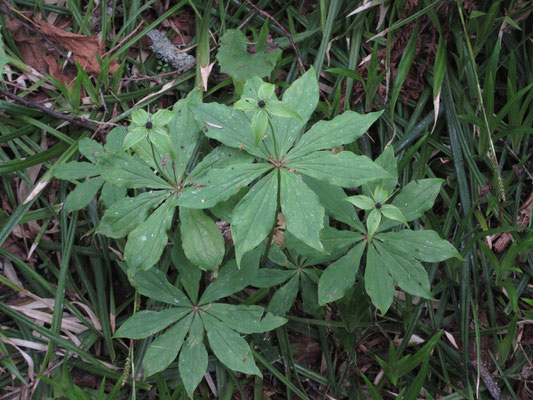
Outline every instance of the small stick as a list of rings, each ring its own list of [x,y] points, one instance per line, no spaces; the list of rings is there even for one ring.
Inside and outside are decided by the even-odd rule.
[[[305,72],[305,68],[301,59],[299,53],[291,35],[275,18],[268,13],[260,9],[249,0],[245,1],[257,12],[264,17],[269,19],[275,23],[283,32],[287,37],[294,51],[299,65],[302,71]]]
[[[77,118],[73,118],[69,116],[54,111],[49,108],[37,103],[27,100],[0,88],[0,94],[9,98],[25,106],[38,109],[55,118],[61,119],[69,122],[75,125],[81,126],[94,132],[100,129],[92,125]]]

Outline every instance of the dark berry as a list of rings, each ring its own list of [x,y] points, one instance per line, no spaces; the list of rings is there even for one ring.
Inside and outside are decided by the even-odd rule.
[[[259,100],[258,102],[258,106],[261,108],[263,108],[266,104],[264,100]]]
[[[379,202],[377,202],[376,201],[375,206],[376,209],[380,209],[382,206],[383,205]]]
[[[145,124],[145,128],[148,129],[152,129],[152,122],[148,122]]]

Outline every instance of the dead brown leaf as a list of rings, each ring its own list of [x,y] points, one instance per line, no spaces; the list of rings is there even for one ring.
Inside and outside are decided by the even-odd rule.
[[[500,252],[504,251],[512,240],[512,235],[508,232],[503,232],[505,233],[492,235],[485,238],[485,243],[495,250],[496,252]],[[533,199],[533,191],[526,201],[522,205],[519,210],[517,221],[517,225],[525,227],[529,225],[531,210]],[[492,242],[497,239],[493,246]],[[517,230],[517,232],[522,232],[522,230]]]
[[[53,77],[57,79],[64,84],[72,86],[74,82],[73,83],[74,78],[73,74],[68,74],[64,72],[61,66],[55,59],[55,58],[50,55],[45,55],[44,59],[48,67],[49,74]]]
[[[8,21],[7,28],[12,32],[12,37],[17,44],[18,50],[20,51],[22,58],[26,64],[43,74],[47,72],[47,64],[44,58],[46,54],[45,48],[42,44],[39,38],[26,32],[23,24],[17,19],[14,18]]]
[[[221,220],[216,222],[216,224],[223,236],[227,244],[233,244],[233,239],[231,233],[231,229],[230,224],[226,221]]]
[[[284,243],[284,233],[286,226],[285,219],[281,211],[278,215],[276,228],[275,228],[273,236],[273,242],[277,244],[280,247],[282,247]]]
[[[44,21],[37,21],[42,33],[62,47],[72,52],[74,59],[79,62],[83,69],[89,74],[98,75],[101,69],[96,55],[101,57],[105,52],[105,44],[96,36],[88,36],[77,34],[60,29]],[[120,67],[116,61],[112,61],[108,72],[113,73]]]

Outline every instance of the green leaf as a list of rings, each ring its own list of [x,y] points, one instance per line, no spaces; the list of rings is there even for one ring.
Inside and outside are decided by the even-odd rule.
[[[146,111],[143,109],[137,109],[132,112],[131,116],[131,120],[133,124],[138,125],[144,125],[147,123],[146,122],[150,121],[150,114]]]
[[[135,197],[127,197],[119,201],[105,211],[100,224],[99,231],[102,234],[112,238],[120,238],[126,236],[142,222],[147,218],[149,209],[150,210],[155,208],[170,195],[168,191],[155,191],[142,193]]]
[[[209,208],[215,206],[218,202],[226,200],[238,192],[243,187],[247,185],[261,175],[272,169],[272,164],[260,163],[253,164],[245,163],[239,163],[223,168],[210,169],[207,174],[194,181],[193,186],[187,187],[177,199],[177,205],[192,208]]]
[[[268,258],[274,265],[281,266],[288,266],[290,263],[287,257],[287,256],[278,245],[270,246],[270,250],[268,254]],[[262,243],[264,244],[266,248],[266,242]]]
[[[299,115],[302,119],[294,118],[289,119],[282,117],[278,117],[272,118],[271,123],[273,130],[276,134],[276,147],[274,153],[282,157],[293,144],[311,116],[318,103],[319,97],[319,91],[315,68],[310,68],[304,75],[291,84],[291,86],[283,93],[282,100],[287,105]],[[273,148],[272,138],[266,138],[265,143],[270,142]]]
[[[319,150],[328,149],[336,147],[353,142],[363,135],[369,128],[380,116],[382,112],[375,112],[362,115],[352,111],[347,111],[330,121],[320,121],[312,126],[310,130],[302,136],[297,144],[287,155],[287,159],[293,160]]]
[[[325,263],[325,262],[330,261],[334,258],[338,258],[339,255],[326,254],[327,250],[319,251],[312,247],[306,244],[301,240],[297,238],[292,234],[286,230],[284,235],[285,239],[284,244],[286,250],[294,257],[300,256],[300,260],[306,264],[309,265]],[[326,228],[321,231],[321,236],[324,231]],[[293,265],[295,264],[289,263],[287,265]],[[322,235],[321,238],[322,241]]]
[[[172,119],[168,125],[169,134],[172,144],[172,146],[175,157],[174,161],[175,165],[175,173],[177,181],[180,182],[188,164],[193,154],[197,144],[200,139],[200,127],[191,110],[190,105],[194,104],[194,100],[189,99],[190,94],[186,99],[179,100],[174,107],[176,117]]]
[[[84,178],[94,176],[99,174],[98,168],[93,164],[88,162],[81,162],[73,161],[58,165],[53,169],[54,177],[65,180],[83,179]]]
[[[122,152],[123,143],[127,134],[126,128],[122,126],[119,126],[112,129],[106,136],[106,142],[104,146],[106,152],[111,153],[118,153]]]
[[[375,209],[374,209],[368,214],[366,222],[368,233],[368,240],[371,240],[379,225],[381,221],[381,214],[379,210]]]
[[[361,258],[367,243],[363,242],[353,248],[345,255],[329,266],[323,273],[320,278],[318,286],[318,299],[320,306],[343,298],[346,293],[355,283],[356,276],[360,263]]]
[[[360,156],[348,151],[343,151],[338,154],[335,154],[329,151],[317,151],[293,161],[289,161],[285,163],[286,167],[296,170],[296,172],[301,173],[331,184],[351,188],[369,182],[388,177],[389,173],[365,156]]]
[[[293,276],[286,284],[276,291],[272,297],[267,309],[269,311],[274,315],[285,316],[286,314],[292,306],[295,300],[298,293],[299,281],[299,275],[293,272]]]
[[[147,137],[133,146],[135,157],[139,158],[153,171],[163,170],[168,176],[172,176],[172,172],[171,167],[173,163],[172,159],[169,160],[170,153],[160,150],[156,145],[155,147]],[[167,162],[165,166],[162,166],[162,161],[167,157]]]
[[[143,222],[129,234],[124,251],[124,257],[129,267],[135,270],[146,270],[152,267],[160,258],[167,244],[168,240],[167,234],[171,224],[174,213],[173,198],[168,199]]]
[[[270,113],[277,116],[282,117],[289,117],[301,119],[300,115],[295,111],[286,103],[281,101],[276,100],[272,100],[267,103],[265,109]]]
[[[96,195],[98,191],[101,187],[105,181],[100,177],[95,177],[87,180],[77,185],[76,188],[69,193],[63,205],[63,209],[68,213],[74,211],[82,209],[90,203]]]
[[[360,82],[364,82],[364,80],[362,76],[357,72],[356,71],[344,68],[330,68],[325,70],[327,71],[325,72],[337,74]]]
[[[243,305],[237,305],[218,303],[214,303],[206,312],[215,317],[223,323],[232,328],[238,332],[247,334],[252,333],[260,333],[270,331],[286,323],[286,319],[265,312],[264,308],[259,306],[253,305],[249,306]]]
[[[382,315],[386,313],[392,303],[394,294],[394,287],[393,280],[385,266],[383,261],[376,251],[374,246],[370,245],[367,250],[366,267],[364,277],[365,285],[365,289],[373,304],[380,310]]]
[[[177,307],[155,312],[157,311],[139,311],[125,321],[116,332],[114,336],[117,337],[124,337],[134,339],[140,339],[148,337],[172,324],[191,312],[191,309]]]
[[[416,219],[423,215],[424,212],[430,209],[433,205],[441,187],[443,180],[438,178],[432,178],[412,181],[402,189],[398,195],[393,199],[392,204],[399,208],[408,222]]]
[[[235,243],[235,251],[237,263],[239,266],[243,254],[251,250],[260,244],[268,235],[273,227],[276,215],[278,187],[278,177],[277,171],[274,171],[255,184],[234,209],[231,226],[231,231],[233,239]]]
[[[381,213],[386,217],[392,220],[399,221],[403,223],[407,226],[408,226],[408,224],[404,216],[400,210],[400,209],[393,205],[387,204],[383,204],[380,209]]]
[[[180,281],[192,302],[196,303],[198,299],[198,295],[202,271],[197,266],[192,264],[187,258],[184,253],[183,248],[180,244],[181,240],[180,235],[177,233],[174,237],[174,245],[172,246],[171,255],[172,262],[179,273],[179,277]]]
[[[190,313],[173,326],[166,330],[166,332],[157,337],[150,345],[147,350],[143,360],[143,366],[146,378],[158,372],[165,370],[176,358],[191,324],[192,319],[195,314]]]
[[[224,239],[219,229],[213,220],[205,214],[202,210],[192,209],[181,207],[179,213],[181,222],[180,227],[183,250],[189,260],[203,270],[212,270],[218,267],[222,262],[225,252],[225,244]]]
[[[136,127],[132,127],[129,131],[124,139],[123,144],[122,150],[125,151],[129,149],[138,143],[142,140],[148,135],[148,130],[144,127],[138,126]]]
[[[262,158],[267,158],[265,153],[258,148],[255,144],[252,127],[244,112],[236,110],[224,105],[215,103],[209,103],[192,106],[193,113],[201,125],[206,136],[217,140],[230,147],[240,149],[242,146],[243,150],[254,156]]]
[[[185,295],[177,288],[169,283],[164,273],[158,269],[153,268],[147,271],[138,271],[128,274],[131,283],[142,295],[154,300],[164,302],[179,307],[191,307],[192,305]]]
[[[219,321],[215,318],[206,313],[202,313],[202,317],[211,349],[217,358],[227,367],[234,371],[262,376],[260,371],[255,364],[252,352],[247,342],[225,324]]]
[[[136,158],[125,154],[107,154],[98,158],[97,164],[104,180],[121,187],[136,188],[169,189],[173,189],[172,185],[156,175],[148,165]]]
[[[95,141],[88,138],[84,138],[79,141],[78,151],[84,156],[92,162],[95,163],[98,157],[105,153],[104,147],[99,143]]]
[[[401,57],[394,79],[390,102],[390,108],[391,120],[394,121],[394,116],[396,104],[398,98],[402,87],[407,77],[415,56],[417,45],[417,40],[419,37],[417,33],[418,29],[418,24],[416,24]]]
[[[264,77],[270,74],[275,66],[278,59],[281,54],[281,49],[277,48],[273,49],[262,49],[257,45],[255,53],[250,53],[247,48],[249,42],[244,34],[240,30],[232,29],[228,29],[221,39],[221,45],[216,57],[220,64],[221,72],[230,74],[238,81],[242,81],[255,76]]]
[[[190,328],[188,338],[181,351],[179,357],[179,370],[182,381],[189,397],[193,398],[194,391],[203,378],[207,370],[208,364],[208,357],[207,350],[204,343],[204,328],[200,316],[196,313]]]
[[[431,298],[429,280],[427,272],[420,262],[410,257],[410,253],[400,252],[386,245],[385,243],[381,244],[376,240],[373,244],[383,262],[383,266],[385,266],[394,280],[405,291],[415,296],[420,296],[424,298]]]
[[[106,208],[109,208],[126,197],[127,192],[126,188],[116,186],[108,182],[105,182],[102,188],[101,193],[100,199]]]
[[[396,187],[398,180],[398,173],[396,160],[394,154],[394,150],[392,146],[388,146],[374,162],[385,170],[390,174],[390,178],[384,178],[377,182],[368,184],[363,187],[363,192],[366,196],[375,191],[377,186],[381,185],[385,191],[389,194],[393,193]]]
[[[351,287],[347,292],[344,297],[336,302],[340,318],[349,332],[353,332],[362,325],[360,325],[363,320],[367,320],[370,314],[370,300],[364,289],[364,282],[357,282],[356,285]],[[352,342],[346,351],[350,351],[349,348],[356,345]]]
[[[389,196],[388,192],[384,189],[383,185],[379,184],[375,187],[373,194],[373,197],[376,202],[384,203],[388,198]]]
[[[318,302],[318,298],[317,287],[318,278],[316,275],[316,271],[310,268],[303,269],[303,274],[300,274],[300,293],[302,300],[304,308],[306,312],[313,316],[323,318],[324,312],[320,306]]]
[[[304,175],[303,179],[306,185],[319,197],[319,201],[325,209],[326,213],[332,216],[339,221],[343,222],[353,227],[361,232],[367,232],[358,217],[355,208],[345,201],[346,194],[341,187],[329,184]]]
[[[239,110],[247,112],[250,111],[256,111],[258,108],[257,102],[255,99],[244,97],[243,97],[233,105],[233,109]]]
[[[206,175],[209,170],[217,168],[221,168],[240,163],[251,163],[255,159],[246,153],[223,145],[220,145],[215,148],[208,154],[197,164],[188,176],[188,181],[194,181]]]
[[[454,257],[462,260],[462,257],[453,245],[439,236],[438,233],[432,230],[403,230],[398,232],[393,232],[381,233],[377,235],[386,245],[404,252],[410,256],[421,261],[430,262],[439,262]]]
[[[342,251],[342,254],[344,254],[346,249],[353,244],[358,242],[364,239],[366,232],[366,230],[363,232],[365,235],[361,233],[348,230],[338,230],[332,227],[326,226],[321,233],[321,240],[326,250],[331,253]]]
[[[263,138],[266,132],[268,124],[268,117],[265,111],[259,111],[254,114],[252,121],[252,128],[254,136],[255,142],[254,142],[256,146]]]
[[[232,196],[227,200],[223,202],[219,202],[216,206],[210,208],[209,211],[218,219],[232,224],[233,217],[235,209],[237,205],[249,191],[250,186],[243,187],[238,193]]]
[[[357,207],[364,210],[370,210],[375,208],[375,202],[370,198],[366,196],[362,195],[354,195],[356,196],[351,196],[346,198],[345,200],[351,203]]]
[[[309,189],[297,175],[285,169],[280,169],[280,175],[281,179],[280,196],[281,208],[286,221],[286,228],[290,233],[308,245],[320,251],[324,251],[323,247],[320,241],[320,232],[324,225],[324,208],[321,206],[315,193]]]
[[[249,281],[253,279],[257,273],[261,253],[258,251],[253,251],[245,254],[242,259],[240,270],[237,265],[234,259],[225,264],[218,272],[218,276],[206,289],[200,299],[199,304],[203,305],[217,300],[221,298],[226,297],[243,289],[248,285]]]
[[[173,151],[171,141],[166,129],[162,128],[152,128],[149,132],[148,137],[151,142],[160,150],[166,154],[172,155]]]
[[[273,268],[262,268],[258,270],[258,271],[254,279],[250,280],[249,284],[256,287],[261,288],[267,288],[278,285],[284,282],[294,275],[294,270],[284,270]],[[272,246],[271,253],[273,250],[274,246]]]
[[[160,126],[167,126],[176,115],[175,111],[161,109],[163,110],[158,110],[151,118],[152,124]]]
[[[441,91],[444,75],[446,68],[446,40],[442,34],[439,37],[437,52],[435,57],[433,73],[433,99],[437,98]]]
[[[4,68],[7,63],[8,65],[9,60],[6,55],[4,48],[4,44],[3,42],[2,35],[0,32],[0,79],[2,79],[3,81]]]
[[[267,83],[263,83],[259,88],[257,94],[258,98],[266,101],[271,99],[274,97],[275,99],[275,85],[273,84]]]

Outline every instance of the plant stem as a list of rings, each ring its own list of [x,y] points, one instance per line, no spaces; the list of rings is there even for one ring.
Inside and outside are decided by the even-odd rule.
[[[273,226],[268,237],[267,242],[266,248],[261,260],[260,264],[260,268],[264,268],[268,260],[268,257],[271,246],[272,245],[273,237],[277,223],[277,215],[279,214],[281,206],[280,203],[280,172],[278,168],[278,178],[277,176],[278,181],[277,200],[276,211]]]

